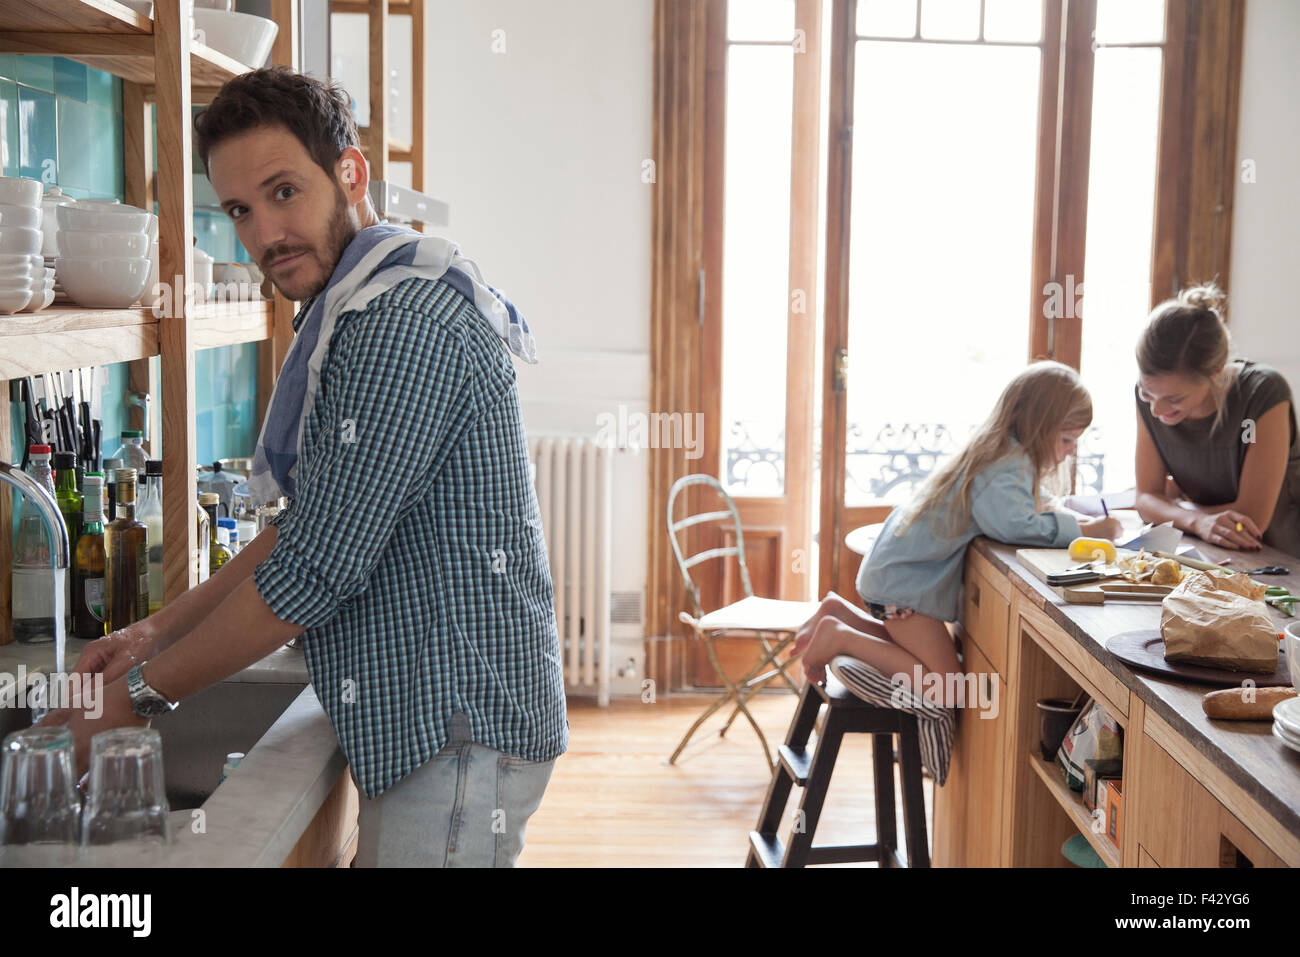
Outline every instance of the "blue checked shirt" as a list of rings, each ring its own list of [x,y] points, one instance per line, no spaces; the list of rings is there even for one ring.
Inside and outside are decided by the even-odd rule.
[[[279,516],[277,545],[253,574],[259,593],[278,617],[306,629],[301,641],[311,679],[363,793],[374,798],[435,755],[447,741],[450,717],[456,711],[467,713],[475,742],[529,761],[551,761],[567,749],[568,725],[551,578],[509,353],[469,300],[444,282],[415,279],[402,282],[367,305],[338,318],[313,408],[306,421],[296,475],[296,496]],[[295,332],[306,314],[307,302],[294,321]]]

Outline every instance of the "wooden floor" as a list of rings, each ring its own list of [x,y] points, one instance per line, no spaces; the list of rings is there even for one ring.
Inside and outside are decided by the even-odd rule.
[[[526,844],[517,864],[522,867],[741,867],[745,862],[749,831],[754,827],[770,778],[756,734],[741,715],[723,739],[717,735],[725,720],[716,714],[702,726],[675,766],[665,763],[688,727],[714,697],[708,694],[661,697],[651,705],[636,699],[616,699],[605,709],[585,699],[569,699],[570,743],[568,752],[560,757],[541,806],[526,826]],[[816,845],[874,842],[870,735],[846,736],[815,838]],[[783,741],[798,698],[789,692],[761,694],[751,706],[773,749]],[[781,837],[786,840],[802,790],[794,788]],[[932,780],[924,778],[927,812],[932,808]]]

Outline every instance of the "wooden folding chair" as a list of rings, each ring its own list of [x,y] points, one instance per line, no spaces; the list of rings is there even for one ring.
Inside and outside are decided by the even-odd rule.
[[[697,638],[702,641],[710,660],[726,691],[694,721],[668,761],[673,764],[702,723],[718,710],[734,702],[732,713],[718,734],[724,736],[739,713],[744,715],[759,737],[770,771],[775,765],[766,737],[745,702],[779,676],[795,695],[802,690],[786,670],[796,660],[778,661],[778,657],[793,643],[797,630],[815,613],[819,603],[786,601],[754,597],[747,567],[740,518],[733,500],[714,477],[697,473],[677,480],[670,490],[667,505],[667,530],[695,615],[682,612],[679,619],[692,627]],[[733,555],[737,560],[745,598],[705,615],[690,569],[712,559],[726,560]],[[722,636],[749,636],[761,643],[761,660],[740,680],[733,683],[720,664],[713,641]],[[730,520],[734,530],[736,544],[707,549],[688,558],[684,554],[678,534],[693,526]],[[714,491],[726,509],[707,511],[674,520],[675,500],[684,489],[702,485]]]

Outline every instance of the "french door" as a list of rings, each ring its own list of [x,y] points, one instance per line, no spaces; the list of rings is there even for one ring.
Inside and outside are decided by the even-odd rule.
[[[1187,281],[1227,277],[1226,222],[1230,222],[1241,4],[1170,0],[835,0],[831,43],[823,401],[821,407],[820,587],[853,598],[860,557],[844,544],[853,529],[878,523],[909,498],[987,415],[1004,385],[1031,358],[1053,358],[1079,368],[1094,398],[1094,420],[1076,460],[1076,486],[1116,492],[1132,486],[1134,345],[1149,309]]]

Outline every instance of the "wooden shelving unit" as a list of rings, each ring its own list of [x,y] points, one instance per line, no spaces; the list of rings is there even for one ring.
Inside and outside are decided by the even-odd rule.
[[[62,56],[120,76],[123,81],[125,203],[148,208],[151,202],[151,103],[156,111],[158,155],[156,186],[159,220],[160,276],[178,276],[186,286],[194,277],[191,124],[192,103],[208,101],[217,87],[251,68],[192,41],[178,3],[156,2],[153,21],[112,0],[0,0],[0,53]],[[290,345],[295,304],[277,295],[273,301],[198,304],[187,311],[180,301],[160,320],[148,309],[91,310],[65,304],[31,315],[0,319],[0,378],[129,361],[131,389],[148,390],[150,357],[160,357],[160,378],[153,392],[162,407],[161,438],[164,467],[164,600],[173,601],[194,584],[196,488],[194,355],[197,350],[245,342],[265,342],[259,385],[271,383]],[[298,26],[295,0],[271,0],[271,16],[279,26],[271,61],[296,66]],[[0,568],[10,565],[10,497],[0,495]],[[10,576],[0,576],[0,642],[10,639]],[[0,461],[15,459],[7,426],[0,430]],[[0,411],[8,413],[8,391],[0,395]]]
[[[369,77],[370,126],[359,129],[363,152],[370,166],[371,180],[389,181],[389,162],[408,162],[412,164],[412,189],[422,193],[425,187],[424,150],[424,0],[330,0],[330,14],[359,14],[368,16],[369,44],[368,57]],[[388,114],[388,85],[387,28],[389,14],[410,16],[412,21],[412,143],[398,141],[389,133]],[[414,222],[411,227],[423,231],[424,223]]]
[[[1099,834],[1092,830],[1093,816],[1084,805],[1081,796],[1068,787],[1063,772],[1055,765],[1030,752],[1026,757],[1030,766],[1047,788],[1050,793],[1109,868],[1119,868],[1121,864],[1120,851],[1105,834]]]

